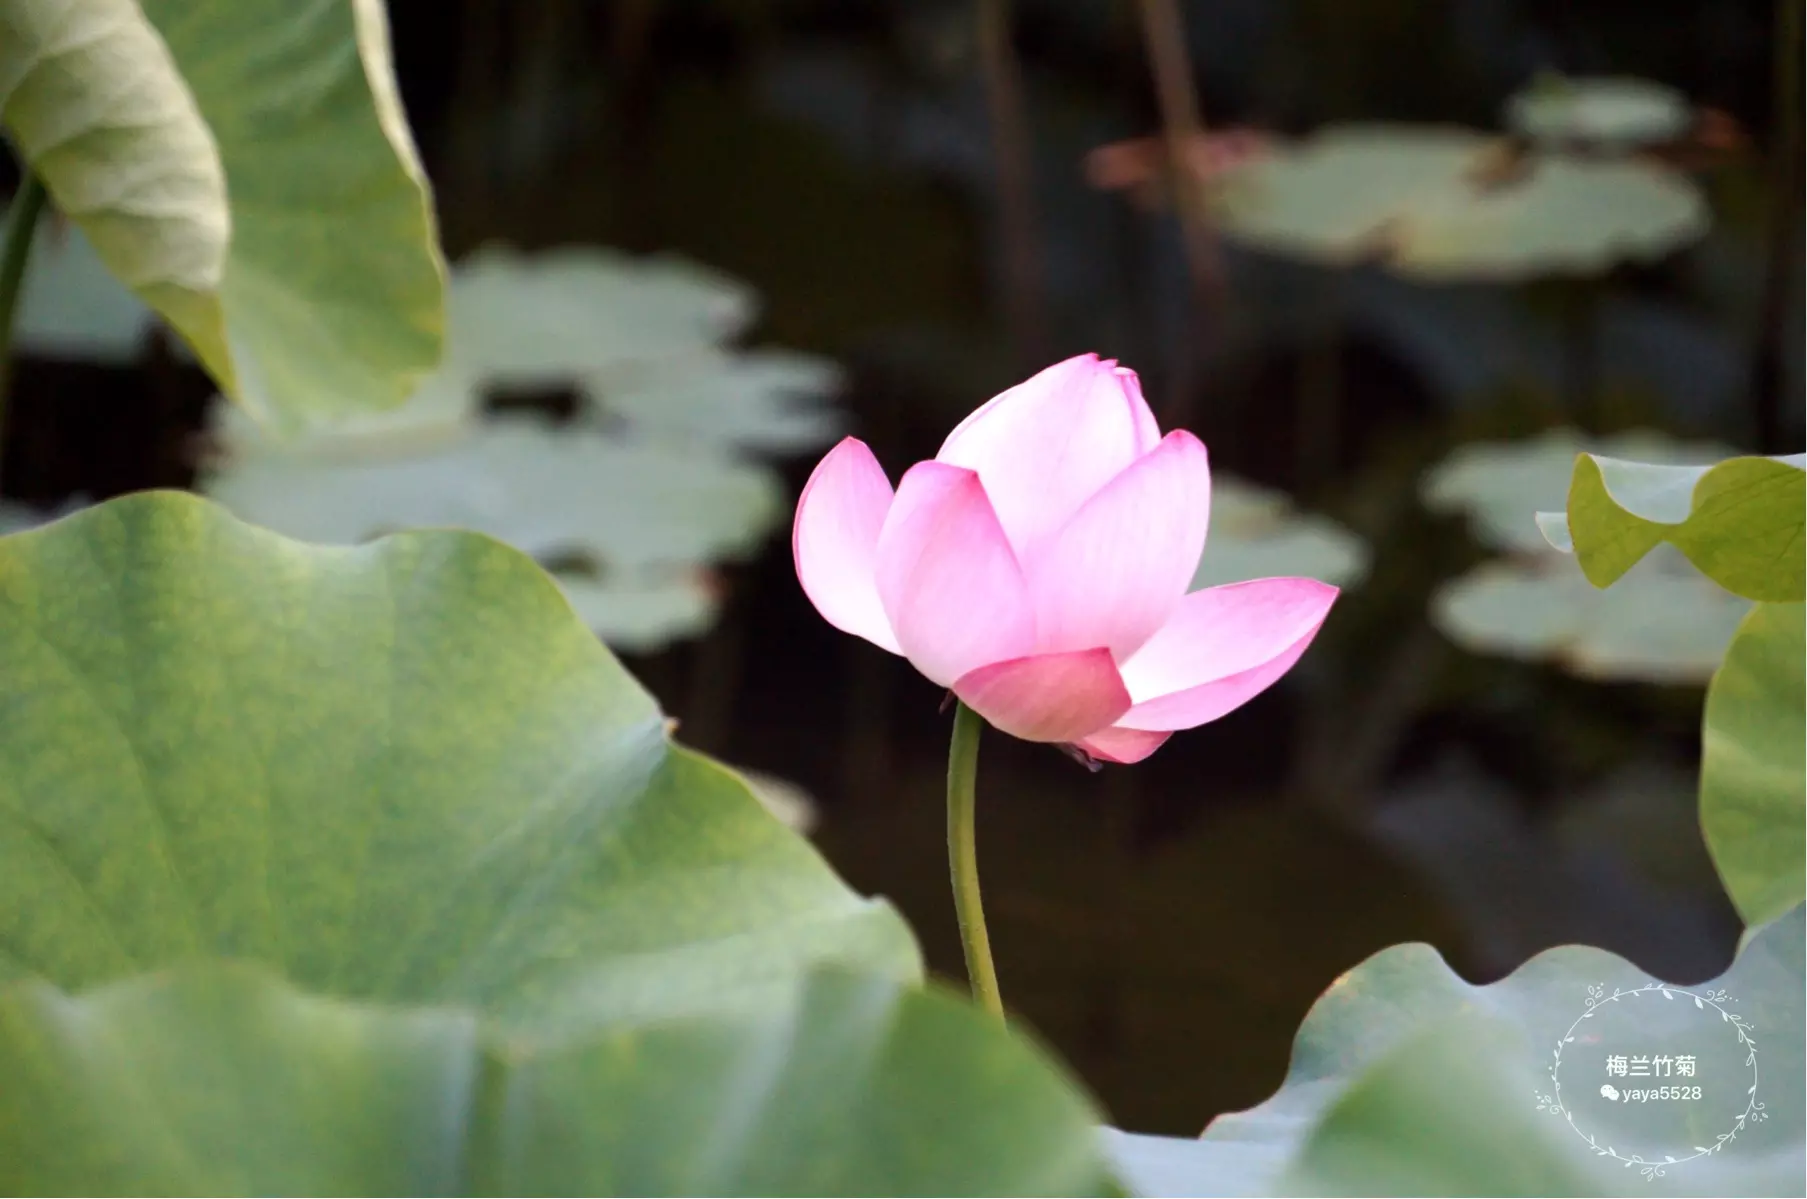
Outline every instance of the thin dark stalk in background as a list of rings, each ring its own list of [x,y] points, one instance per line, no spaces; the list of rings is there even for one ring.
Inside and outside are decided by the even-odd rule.
[[[1013,45],[1009,0],[977,0],[977,32],[981,63],[986,85],[998,189],[1001,232],[1005,257],[1005,304],[1013,341],[1026,366],[1039,366],[1047,355],[1046,328],[1042,305],[1042,273],[1034,192],[1033,165],[1021,71]]]
[[[13,336],[19,299],[36,229],[47,201],[46,189],[36,175],[27,169],[21,171],[21,183],[14,196],[0,249],[0,446],[3,446],[13,353]]]
[[[1161,115],[1172,196],[1182,234],[1192,291],[1194,335],[1182,350],[1164,425],[1175,426],[1189,424],[1198,373],[1211,338],[1218,336],[1227,306],[1227,285],[1215,236],[1206,216],[1204,183],[1189,166],[1192,147],[1200,144],[1205,133],[1178,0],[1140,0],[1143,33]]]
[[[1800,285],[1803,196],[1803,148],[1801,73],[1803,46],[1802,0],[1778,0],[1776,50],[1770,156],[1771,176],[1767,254],[1751,370],[1756,448],[1761,453],[1781,453],[1793,448],[1782,444],[1784,405],[1800,402],[1800,396],[1784,396],[1783,358],[1787,341],[1790,291]]]

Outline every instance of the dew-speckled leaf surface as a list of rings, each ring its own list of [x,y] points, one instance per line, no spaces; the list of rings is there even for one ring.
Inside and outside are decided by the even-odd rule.
[[[0,115],[61,210],[83,228],[107,267],[182,333],[222,388],[260,416],[289,426],[399,404],[438,360],[443,326],[443,275],[428,187],[396,92],[385,11],[378,0],[11,0],[0,8]]]
[[[1798,1195],[1807,1160],[1803,1130],[1803,918],[1799,907],[1751,937],[1730,969],[1718,979],[1691,985],[1665,984],[1610,952],[1567,945],[1540,953],[1500,982],[1476,987],[1454,973],[1431,946],[1414,944],[1386,948],[1337,980],[1309,1012],[1296,1039],[1288,1076],[1274,1097],[1248,1111],[1220,1116],[1197,1141],[1106,1132],[1105,1143],[1130,1189],[1141,1195],[1725,1195]],[[1676,1084],[1676,1075],[1642,1080],[1607,1073],[1610,1054],[1692,1056],[1703,1098],[1692,1102],[1611,1100],[1600,1090]],[[1646,1179],[1633,1157],[1664,1170]]]
[[[306,546],[243,524],[210,503],[178,492],[127,496],[0,543],[0,973],[35,972],[64,987],[84,987],[201,953],[273,962],[302,986],[349,997],[462,1002],[547,1030],[606,1016],[662,1014],[768,999],[790,986],[799,963],[832,958],[911,978],[919,968],[910,934],[890,907],[854,896],[807,845],[771,819],[729,771],[668,743],[655,704],[581,624],[549,578],[518,552],[472,533],[412,532],[353,549]]]
[[[1807,647],[1802,604],[1761,604],[1742,623],[1708,689],[1703,725],[1700,818],[1707,845],[1730,897],[1749,926],[1763,924],[1807,898],[1807,686],[1803,673]]]
[[[1069,1195],[1110,1193],[1104,1167],[1088,1133],[1095,1116],[1085,1099],[1043,1055],[968,1004],[883,979],[824,971],[809,978],[790,1002],[765,1014],[614,1023],[561,1046],[524,1047],[489,1033],[468,1012],[366,1006],[301,994],[257,969],[204,964],[71,997],[36,982],[0,994],[0,1189],[10,1194],[579,1195]]]
[[[1728,590],[1753,600],[1782,603],[1803,601],[1807,573],[1807,455],[1732,458],[1711,465],[1682,466],[1630,461],[1584,453],[1575,460],[1565,519],[1539,517],[1552,544],[1576,554],[1587,577],[1599,588],[1610,585],[1658,544],[1667,541],[1681,550],[1698,569]]]

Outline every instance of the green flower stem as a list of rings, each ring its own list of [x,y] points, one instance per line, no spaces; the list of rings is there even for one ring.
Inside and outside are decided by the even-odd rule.
[[[10,382],[13,332],[18,301],[35,231],[46,200],[46,193],[40,179],[26,170],[14,197],[0,249],[0,429],[4,428],[4,417]]]
[[[948,772],[948,839],[950,868],[955,905],[973,997],[988,1011],[1002,1018],[1003,1009],[983,913],[976,857],[975,830],[975,783],[979,739],[984,721],[963,702],[956,705]]]

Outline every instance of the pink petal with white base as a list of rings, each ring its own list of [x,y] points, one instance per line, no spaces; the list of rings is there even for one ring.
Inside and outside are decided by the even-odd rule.
[[[1191,728],[1223,716],[1254,697],[1284,675],[1305,651],[1328,613],[1339,589],[1310,579],[1280,577],[1205,589],[1186,596],[1168,623],[1122,666],[1122,674],[1136,703],[1117,723],[1124,728],[1158,731]]]
[[[1159,432],[1134,372],[1088,354],[1054,365],[1002,393],[967,417],[946,439],[936,459],[978,471],[1009,540],[1025,560],[1092,495],[1159,442]]]
[[[1034,617],[1020,568],[977,473],[931,460],[915,465],[902,479],[879,536],[876,561],[877,591],[903,653],[927,678],[946,687],[976,667],[1023,656],[1034,650]]]
[[[880,532],[894,496],[884,471],[864,442],[850,437],[839,443],[815,468],[800,497],[793,528],[793,556],[800,584],[818,611],[831,625],[864,638],[895,654],[901,651],[878,595],[875,573],[875,557]]]
[[[1191,433],[1177,430],[1097,493],[1024,565],[1036,611],[1039,652],[1050,653],[1107,645],[1121,662],[1127,660],[1169,620],[1195,572],[1205,543],[1209,505],[1209,468],[1205,447]]]
[[[1074,743],[1096,760],[1117,764],[1131,764],[1142,761],[1158,749],[1173,734],[1165,731],[1145,731],[1111,726]]]
[[[1043,742],[1072,742],[1106,727],[1129,709],[1131,701],[1108,650],[1099,648],[1080,652],[1025,657],[983,666],[960,677],[951,688],[958,697],[998,729],[1024,740]]]

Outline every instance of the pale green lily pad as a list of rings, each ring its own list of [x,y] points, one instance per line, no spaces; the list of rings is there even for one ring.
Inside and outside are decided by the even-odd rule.
[[[28,973],[76,990],[209,954],[266,962],[302,987],[344,997],[476,1007],[520,1036],[541,1039],[595,1024],[782,1005],[809,964],[835,961],[909,981],[920,969],[911,933],[891,908],[852,894],[807,844],[775,822],[728,770],[669,743],[657,706],[586,629],[545,574],[517,551],[470,532],[410,532],[351,549],[302,545],[241,523],[215,505],[184,493],[154,492],[109,501],[44,528],[0,539],[0,956],[0,978]]]
[[[1688,179],[1657,165],[1635,160],[1604,161],[1532,152],[1508,167],[1509,146],[1503,140],[1455,127],[1361,124],[1330,127],[1301,142],[1224,173],[1213,199],[1213,212],[1226,235],[1260,249],[1337,267],[1371,263],[1423,280],[1515,280],[1556,273],[1599,274],[1620,262],[1652,260],[1700,236],[1710,220],[1704,198]]]
[[[1539,509],[1560,507],[1568,493],[1577,455],[1588,452],[1661,463],[1715,461],[1734,452],[1719,443],[1680,440],[1652,430],[1637,429],[1601,437],[1587,436],[1574,429],[1560,428],[1518,441],[1468,443],[1456,449],[1422,478],[1420,498],[1431,511],[1468,514],[1477,539],[1496,549],[1528,553],[1544,553],[1550,548],[1535,515]]]
[[[1748,926],[1767,922],[1807,898],[1807,697],[1802,668],[1807,657],[1803,604],[1759,604],[1743,622],[1708,690],[1703,725],[1703,755],[1700,786],[1700,822],[1726,890]]]
[[[1432,616],[1438,628],[1458,644],[1475,652],[1549,662],[1582,678],[1670,683],[1704,683],[1716,668],[1750,604],[1690,570],[1677,554],[1653,554],[1608,590],[1594,589],[1571,558],[1549,552],[1534,557],[1487,562],[1442,587],[1433,599]]]
[[[461,260],[454,272],[449,299],[448,361],[482,385],[521,388],[577,387],[613,371],[707,355],[713,347],[745,330],[757,311],[757,296],[745,283],[673,255],[638,258],[604,247],[574,246],[528,254],[494,243]]]
[[[432,453],[364,461],[329,461],[285,455],[259,455],[227,460],[204,479],[204,491],[243,518],[288,536],[323,544],[352,545],[397,528],[465,527],[499,538],[537,557],[579,552],[599,560],[605,570],[627,570],[664,563],[693,563],[753,550],[781,507],[779,483],[767,469],[721,456],[580,434],[529,414],[491,418],[477,433]]]
[[[696,567],[752,551],[784,506],[777,476],[743,459],[740,451],[789,452],[832,437],[840,422],[820,401],[841,382],[839,369],[824,360],[774,349],[732,352],[716,344],[750,321],[756,300],[745,285],[671,257],[638,259],[587,246],[525,256],[493,245],[461,262],[453,275],[450,360],[401,408],[293,435],[275,435],[230,410],[219,410],[214,431],[224,456],[203,475],[202,488],[248,519],[306,540],[346,544],[398,528],[449,525],[489,532],[552,564],[571,555],[589,558],[598,571],[554,570],[571,603],[609,644],[641,653],[702,632],[714,621],[719,601]],[[556,428],[534,416],[484,416],[486,388],[571,387],[586,401],[575,424]]]
[[[612,571],[605,577],[559,569],[553,570],[553,577],[579,617],[608,644],[627,653],[650,653],[674,641],[700,636],[714,623],[721,600],[705,572],[696,566],[679,569],[651,567],[634,572]]]
[[[302,994],[258,970],[207,963],[70,997],[37,982],[0,992],[0,1189],[10,1194],[617,1195],[1107,1194],[1111,1185],[1090,1133],[1092,1107],[1041,1053],[968,1004],[886,980],[826,972],[811,976],[792,1001],[759,1018],[670,1018],[614,1022],[558,1047],[530,1047],[493,1035],[468,1010],[363,1006]]]
[[[1576,555],[1585,574],[1597,586],[1606,587],[1664,540],[1678,547],[1705,575],[1745,598],[1777,603],[1800,602],[1807,593],[1807,454],[1773,458],[1737,457],[1707,465],[1673,466],[1584,454],[1575,460],[1565,513],[1538,513],[1537,525],[1553,547]]]
[[[1345,587],[1359,582],[1367,573],[1371,553],[1366,543],[1331,519],[1295,510],[1289,497],[1280,492],[1226,476],[1216,476],[1212,481],[1211,514],[1207,544],[1190,590],[1252,579],[1297,576]]]
[[[80,229],[45,218],[38,226],[20,293],[13,334],[15,351],[43,358],[126,366],[142,358],[157,320],[153,313],[110,273]],[[0,226],[8,218],[0,213]]]
[[[458,525],[502,536],[545,561],[576,613],[610,646],[642,654],[705,631],[715,620],[720,598],[697,563],[745,552],[775,513],[774,483],[756,466],[626,442],[585,430],[574,437],[532,416],[479,420],[473,386],[442,371],[400,409],[288,439],[273,439],[229,404],[215,405],[215,434],[226,456],[201,475],[203,489],[257,524],[329,544],[354,544],[403,527]],[[643,506],[663,502],[668,518],[693,513],[687,532],[662,543],[648,541],[673,528],[651,522]],[[585,561],[586,570],[563,564],[572,558]]]
[[[1507,100],[1506,123],[1514,133],[1540,143],[1587,145],[1616,150],[1675,140],[1687,132],[1694,118],[1687,99],[1677,90],[1654,81],[1630,77],[1571,77],[1543,76]]]
[[[589,418],[607,427],[618,422],[633,428],[638,435],[676,444],[723,445],[757,454],[788,455],[827,443],[843,430],[842,414],[824,403],[845,384],[842,370],[829,360],[772,347],[739,352],[713,351],[636,369],[617,367],[588,379],[583,386]]]
[[[1803,920],[1799,907],[1753,936],[1723,977],[1695,985],[1664,984],[1607,951],[1575,945],[1546,950],[1491,986],[1473,986],[1454,974],[1431,946],[1412,944],[1385,949],[1337,980],[1309,1012],[1296,1040],[1287,1079],[1271,1099],[1248,1111],[1218,1117],[1197,1141],[1106,1132],[1105,1144],[1127,1185],[1139,1195],[1433,1195],[1796,1194],[1806,1165],[1803,1093]],[[1624,1091],[1687,1081],[1673,1073],[1677,1055],[1692,1056],[1701,1100],[1628,1102]],[[1607,1074],[1607,1055],[1670,1057],[1670,1076],[1646,1080]]]
[[[401,403],[438,360],[443,324],[443,277],[428,189],[396,94],[385,11],[378,0],[330,0],[299,9],[280,0],[15,0],[0,7],[0,115],[60,210],[82,227],[111,271],[183,334],[222,389],[259,416],[286,427]]]

